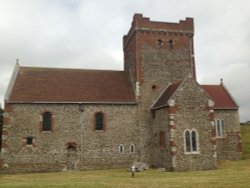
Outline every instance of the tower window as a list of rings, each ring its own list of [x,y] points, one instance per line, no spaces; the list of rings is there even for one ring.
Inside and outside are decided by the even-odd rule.
[[[168,43],[169,48],[172,49],[173,49],[174,42],[172,41],[174,40],[169,40]]]
[[[157,44],[157,48],[161,48],[164,44],[163,40],[159,39],[158,38]]]
[[[152,90],[154,90],[152,91],[157,90],[158,86],[157,88],[157,85],[152,85]]]

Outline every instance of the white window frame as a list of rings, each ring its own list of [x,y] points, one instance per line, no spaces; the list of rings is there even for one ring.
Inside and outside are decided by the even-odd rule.
[[[216,119],[215,122],[215,126],[216,138],[224,138],[225,136],[225,131],[224,120],[222,119]]]
[[[198,130],[193,129],[189,130],[191,129],[185,129],[183,134],[184,142],[184,153],[187,154],[200,154],[199,143],[199,135],[197,131]],[[190,140],[189,139],[190,147],[190,151],[187,151],[186,136],[186,132],[189,132],[190,136],[189,138]],[[195,152],[193,148],[192,133],[195,132],[196,137],[195,138],[196,144],[196,148]]]

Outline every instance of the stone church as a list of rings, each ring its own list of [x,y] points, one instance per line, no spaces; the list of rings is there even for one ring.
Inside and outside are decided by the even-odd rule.
[[[194,52],[194,26],[192,17],[174,23],[152,21],[141,14],[135,14],[129,31],[123,38],[124,64],[124,71],[74,69],[24,67],[17,64],[15,68],[6,93],[4,115],[4,123],[2,133],[1,170],[17,172],[30,171],[54,171],[96,169],[129,167],[134,162],[143,162],[154,168],[162,167],[169,171],[183,171],[215,169],[219,160],[237,160],[241,158],[241,142],[238,106],[224,85],[222,80],[218,85],[200,85],[196,79],[196,74]]]

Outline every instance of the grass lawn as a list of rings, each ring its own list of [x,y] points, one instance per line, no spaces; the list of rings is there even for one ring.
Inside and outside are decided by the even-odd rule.
[[[247,126],[241,126],[241,130],[242,142],[243,158],[244,159],[250,159],[250,127],[249,125]]]
[[[70,172],[46,173],[22,174],[7,174],[9,175],[0,174],[0,187],[70,187],[75,188],[79,187],[84,188],[145,188],[184,187],[186,188],[191,187],[199,187],[203,188],[216,187],[230,187],[234,188],[243,187],[250,187],[250,127],[242,126],[242,132],[243,160],[237,161],[221,161],[217,170],[192,172],[161,172],[157,170],[149,170],[136,174],[135,178],[132,178],[130,173],[123,169],[105,170]]]

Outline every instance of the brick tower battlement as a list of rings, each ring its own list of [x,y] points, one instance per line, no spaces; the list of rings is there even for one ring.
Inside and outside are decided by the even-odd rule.
[[[187,18],[184,20],[180,20],[179,23],[178,23],[151,21],[150,18],[145,17],[144,18],[142,14],[135,14],[132,22],[131,27],[127,35],[124,36],[123,41],[123,45],[125,49],[128,42],[134,33],[135,31],[139,31],[143,32],[144,31],[148,33],[152,32],[153,33],[158,33],[159,35],[164,34],[164,35],[169,34],[181,35],[185,34],[191,37],[194,33],[194,27],[193,18]]]

